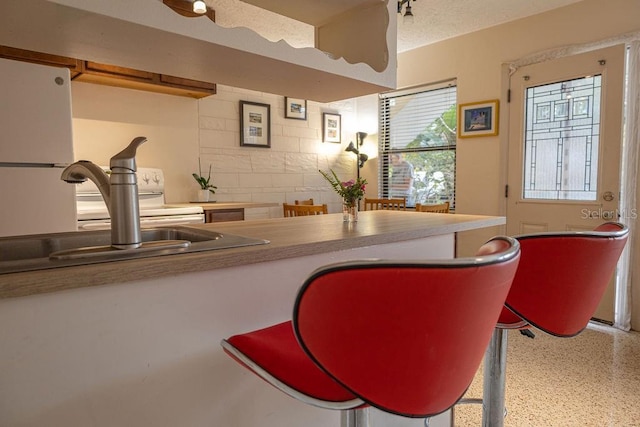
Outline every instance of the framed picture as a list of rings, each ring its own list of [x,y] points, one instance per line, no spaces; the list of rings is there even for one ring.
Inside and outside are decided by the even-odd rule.
[[[245,101],[240,101],[240,146],[250,146],[270,148],[270,105]]]
[[[486,101],[459,105],[458,118],[458,137],[461,138],[487,136],[494,136],[498,134],[499,100]]]
[[[341,115],[332,113],[323,113],[323,142],[341,143]]]
[[[307,101],[303,99],[285,97],[285,118],[291,119],[306,120],[307,118]]]

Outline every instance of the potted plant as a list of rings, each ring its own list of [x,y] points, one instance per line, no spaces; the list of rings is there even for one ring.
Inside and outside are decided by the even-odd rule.
[[[200,189],[198,195],[198,201],[203,202],[209,202],[211,194],[215,194],[217,187],[211,184],[211,176],[212,166],[210,163],[208,174],[206,178],[202,175],[200,158],[199,160],[199,173],[193,173],[192,175],[196,181],[200,185]]]

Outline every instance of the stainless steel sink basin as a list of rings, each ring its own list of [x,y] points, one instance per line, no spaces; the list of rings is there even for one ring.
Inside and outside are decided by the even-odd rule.
[[[142,230],[142,247],[135,249],[115,249],[110,246],[111,240],[110,230],[43,234],[0,238],[0,274],[97,263],[183,253],[189,253],[255,245],[266,244],[270,241],[178,226]]]

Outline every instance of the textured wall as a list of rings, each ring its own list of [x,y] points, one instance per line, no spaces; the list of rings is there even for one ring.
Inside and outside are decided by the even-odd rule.
[[[313,197],[316,203],[327,203],[331,212],[337,212],[341,209],[339,199],[317,171],[332,168],[345,180],[355,176],[355,156],[344,151],[349,142],[355,139],[355,132],[359,131],[357,113],[358,98],[329,104],[322,104],[309,101],[307,120],[284,119],[284,96],[256,92],[219,85],[217,94],[200,100],[85,83],[73,82],[73,115],[74,147],[76,159],[85,159],[107,166],[111,156],[121,150],[136,136],[147,136],[148,142],[139,148],[137,160],[139,166],[162,168],[165,172],[167,202],[182,202],[195,200],[198,187],[191,174],[198,171],[198,156],[201,160],[204,174],[211,163],[213,167],[213,183],[218,187],[216,198],[220,201],[245,201],[278,203],[279,207],[254,209],[247,212],[247,218],[282,217],[281,203]],[[239,100],[269,104],[271,115],[271,148],[240,147]],[[322,112],[341,113],[342,125],[342,140],[340,144],[322,142]],[[375,151],[375,141],[367,146]]]

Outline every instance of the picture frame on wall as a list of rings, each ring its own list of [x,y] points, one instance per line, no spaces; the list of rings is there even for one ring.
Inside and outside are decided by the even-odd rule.
[[[307,120],[307,100],[303,99],[285,97],[285,118],[290,119]]]
[[[270,148],[271,143],[270,120],[270,105],[246,101],[240,101],[240,146],[250,146],[255,147]]]
[[[341,143],[341,115],[333,113],[323,113],[323,142]]]
[[[490,100],[488,101],[476,102],[459,105],[458,116],[458,137],[462,138],[490,136],[497,136],[498,134],[499,100]]]

